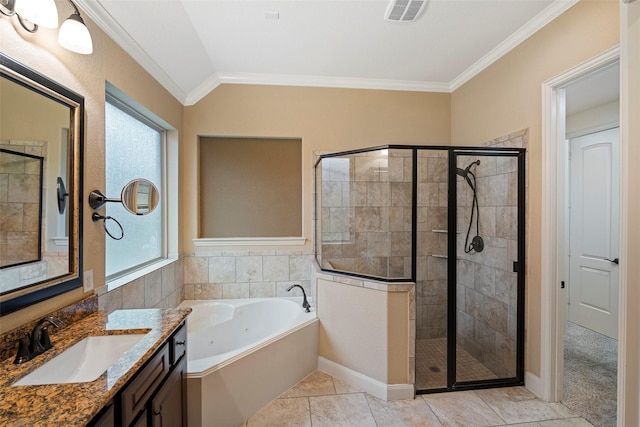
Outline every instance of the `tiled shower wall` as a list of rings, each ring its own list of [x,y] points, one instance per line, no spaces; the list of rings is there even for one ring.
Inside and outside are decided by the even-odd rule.
[[[42,245],[42,257],[40,261],[0,270],[0,292],[63,274],[68,270],[68,252],[66,246],[63,251],[47,250],[47,220],[42,223],[42,240],[38,242],[40,180],[39,171],[39,161],[26,157],[24,162],[16,162],[15,157],[0,153],[0,217],[4,218],[0,225],[0,266],[19,263],[37,258],[37,246]],[[47,142],[5,140],[0,143],[0,148],[23,153],[44,157],[43,174],[46,177],[47,163]],[[46,219],[46,202],[42,208],[42,216]],[[46,195],[46,183],[43,181],[43,191]]]
[[[432,150],[418,151],[417,237],[416,326],[416,339],[442,338],[446,337],[447,327],[447,267],[448,189],[448,159],[446,151]]]
[[[388,155],[381,150],[340,158],[326,158],[322,160],[321,214],[323,267],[333,269],[390,278],[411,278],[411,223],[412,213],[411,186],[413,170],[412,150],[388,150]],[[433,149],[418,151],[417,238],[416,335],[417,339],[446,337],[447,272],[447,211],[448,179],[447,151]]]
[[[513,262],[518,260],[517,219],[517,158],[479,156],[478,157],[460,156],[458,167],[463,168],[479,157],[481,164],[473,168],[477,177],[477,195],[480,208],[480,234],[484,240],[485,246],[482,252],[465,254],[463,249],[471,210],[472,191],[462,178],[458,178],[458,230],[457,295],[457,343],[500,377],[512,377],[516,375],[516,349],[517,329],[516,325],[517,273],[513,273]],[[523,148],[527,147],[528,131],[523,130],[489,142],[485,146]],[[475,237],[475,221],[469,238]]]
[[[384,278],[406,278],[411,276],[411,150],[377,150],[343,157],[324,158],[321,163],[322,177],[321,186],[321,251],[323,268],[345,271]]]
[[[38,258],[38,248],[41,243],[38,239],[39,224],[41,179],[40,172],[40,161],[36,159],[8,153],[0,152],[0,216],[3,220],[0,224],[0,267],[34,260]],[[0,147],[14,152],[42,156],[43,148],[46,152],[46,144],[10,141],[3,141]]]

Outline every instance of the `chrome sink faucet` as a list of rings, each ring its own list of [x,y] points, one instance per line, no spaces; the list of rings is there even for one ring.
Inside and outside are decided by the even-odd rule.
[[[45,352],[53,346],[51,342],[48,330],[48,327],[52,325],[58,328],[62,327],[64,324],[60,319],[54,316],[48,316],[38,321],[34,327],[30,335],[28,334],[18,340],[18,351],[13,364],[18,364],[26,362]]]
[[[304,289],[301,285],[297,284],[294,284],[286,289],[287,292],[291,291],[292,289],[296,287],[300,288],[303,294],[303,300],[302,307],[305,308],[305,312],[310,312],[310,305],[307,299],[307,297]]]

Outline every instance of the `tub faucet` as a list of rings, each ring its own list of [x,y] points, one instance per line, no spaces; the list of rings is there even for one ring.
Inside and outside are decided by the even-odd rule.
[[[291,291],[292,289],[296,287],[300,288],[303,294],[303,300],[302,307],[305,308],[305,312],[310,312],[310,305],[307,299],[307,297],[304,289],[301,285],[297,284],[294,284],[286,289],[287,292]]]

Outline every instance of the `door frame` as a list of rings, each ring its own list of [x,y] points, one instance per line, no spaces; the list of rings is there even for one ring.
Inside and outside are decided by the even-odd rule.
[[[589,74],[620,61],[620,47],[616,46],[542,83],[542,152],[543,172],[542,207],[542,241],[541,272],[541,360],[540,383],[534,389],[544,400],[556,402],[562,398],[562,386],[564,370],[564,329],[566,321],[566,293],[561,287],[561,281],[565,280],[567,270],[566,257],[568,240],[566,227],[567,213],[567,162],[568,150],[565,143],[565,94],[564,88],[573,82]],[[626,315],[626,306],[623,299],[626,294],[626,284],[621,273],[620,282],[618,322],[619,351],[623,337],[621,328]],[[618,353],[618,393],[620,397],[621,378],[624,374],[624,365],[621,361],[622,352]],[[620,221],[620,235],[623,236],[626,230],[625,224]],[[621,167],[621,187],[624,174]],[[622,399],[618,398],[619,407]]]

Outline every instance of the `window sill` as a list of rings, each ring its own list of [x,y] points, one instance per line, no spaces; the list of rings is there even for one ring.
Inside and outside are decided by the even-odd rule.
[[[255,237],[249,237],[247,238],[201,238],[193,239],[194,246],[199,247],[212,247],[235,246],[303,246],[306,241],[306,237],[267,237],[263,238]]]
[[[135,280],[153,272],[162,268],[172,263],[176,262],[179,258],[166,258],[140,269],[130,273],[124,276],[119,277],[115,279],[108,281],[104,287],[99,289],[104,289],[104,292],[98,292],[99,296],[103,293],[110,292]]]

